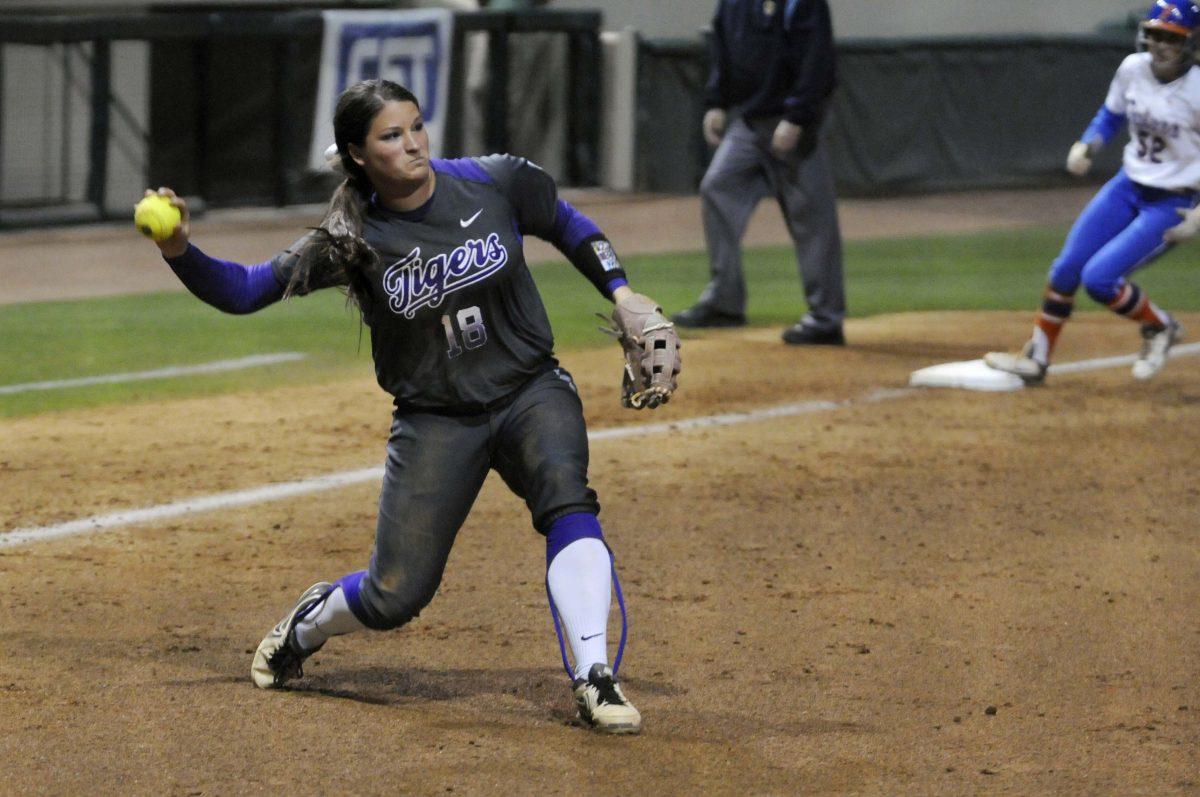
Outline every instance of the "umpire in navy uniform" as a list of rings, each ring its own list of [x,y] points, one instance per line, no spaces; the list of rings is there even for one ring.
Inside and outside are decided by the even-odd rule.
[[[704,229],[710,258],[711,280],[694,306],[675,315],[673,321],[683,327],[724,327],[745,325],[746,291],[740,243],[753,210],[760,200],[772,194],[778,201],[793,240],[808,311],[798,323],[784,331],[783,340],[790,344],[842,344],[845,307],[842,252],[832,171],[819,131],[829,99],[837,83],[830,11],[826,0],[720,0],[713,21],[712,69],[706,90],[703,130],[707,142],[717,149],[701,184]]]

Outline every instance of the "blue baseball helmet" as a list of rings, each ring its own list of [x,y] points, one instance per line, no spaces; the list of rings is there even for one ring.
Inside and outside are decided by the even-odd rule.
[[[1183,36],[1190,36],[1200,28],[1200,7],[1189,0],[1157,0],[1147,13],[1140,26],[1144,30],[1161,30],[1179,34]]]
[[[1149,47],[1151,32],[1159,32],[1173,34],[1183,37],[1183,44],[1178,60],[1181,65],[1191,63],[1196,56],[1197,33],[1200,32],[1200,7],[1192,0],[1156,0],[1139,25],[1136,42],[1138,52],[1145,52]]]

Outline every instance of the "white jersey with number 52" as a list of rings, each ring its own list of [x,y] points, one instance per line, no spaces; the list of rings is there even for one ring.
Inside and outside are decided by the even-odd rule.
[[[1200,69],[1192,67],[1181,77],[1167,84],[1160,83],[1152,73],[1150,53],[1135,53],[1125,58],[1112,81],[1105,103],[1110,112],[1127,117],[1131,140],[1123,152],[1124,169],[1129,178],[1138,183],[1168,190],[1200,190]]]

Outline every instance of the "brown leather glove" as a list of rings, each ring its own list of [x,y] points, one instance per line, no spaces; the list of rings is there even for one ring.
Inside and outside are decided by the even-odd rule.
[[[621,341],[625,361],[621,400],[624,407],[638,409],[656,407],[667,402],[677,386],[676,378],[681,369],[680,343],[673,324],[663,315],[661,307],[646,296],[634,293],[617,303],[612,314],[613,328],[601,328]]]

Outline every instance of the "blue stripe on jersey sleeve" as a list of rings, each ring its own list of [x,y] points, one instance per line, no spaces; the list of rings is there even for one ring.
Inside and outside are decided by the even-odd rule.
[[[279,300],[285,289],[276,278],[270,261],[250,266],[211,257],[189,243],[188,249],[178,257],[164,259],[188,290],[203,301],[225,312],[233,314],[248,314]]]
[[[557,203],[551,243],[558,245],[564,252],[573,252],[579,244],[591,236],[602,235],[601,231],[593,221],[564,200],[559,199]]]
[[[461,158],[459,159],[432,159],[430,163],[434,171],[467,180],[486,183],[495,183],[493,179],[474,158]]]
[[[1106,145],[1126,121],[1126,115],[1114,113],[1103,104],[1083,134],[1080,140],[1086,143],[1097,139]]]

